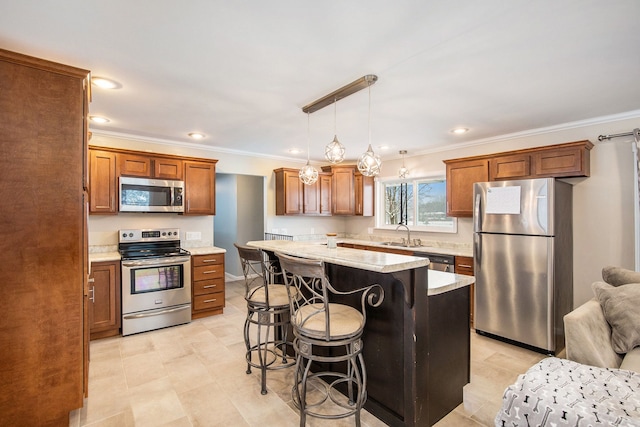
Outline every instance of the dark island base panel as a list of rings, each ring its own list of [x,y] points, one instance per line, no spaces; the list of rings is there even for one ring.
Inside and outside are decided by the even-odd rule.
[[[375,283],[380,283],[385,291],[385,299],[380,307],[367,309],[367,320],[363,338],[364,346],[363,355],[367,371],[367,386],[368,398],[364,408],[390,426],[431,426],[463,402],[463,387],[469,382],[470,372],[469,286],[441,294],[427,297],[427,279],[428,271],[426,267],[389,274],[379,273],[331,264],[327,264],[327,274],[331,283],[339,290],[352,290]],[[359,308],[359,296],[336,299]],[[412,306],[408,306],[405,289],[411,293]]]

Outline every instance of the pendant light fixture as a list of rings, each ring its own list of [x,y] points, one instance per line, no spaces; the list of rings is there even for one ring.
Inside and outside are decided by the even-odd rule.
[[[368,87],[369,93],[369,102],[368,125],[368,135],[369,143],[367,151],[360,157],[357,163],[358,170],[365,176],[369,177],[378,175],[380,171],[381,161],[380,157],[373,152],[371,144],[371,84],[370,82]]]
[[[335,164],[342,162],[344,160],[345,148],[337,139],[337,97],[334,100],[334,138],[332,142],[328,144],[325,148],[325,157],[330,163]]]
[[[309,162],[310,154],[310,120],[309,113],[307,113],[308,121],[308,140],[307,161],[306,165],[300,169],[299,174],[299,178],[303,184],[308,185],[314,184],[318,178],[318,172],[316,168],[310,165],[310,160]]]
[[[399,178],[403,179],[407,178],[409,174],[409,170],[405,167],[404,158],[404,157],[407,152],[406,150],[400,150],[399,152],[402,156],[402,166],[399,170],[398,172]]]

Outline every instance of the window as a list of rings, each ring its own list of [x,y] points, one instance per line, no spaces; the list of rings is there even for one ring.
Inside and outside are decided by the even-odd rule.
[[[394,229],[401,223],[408,225],[413,230],[419,231],[457,233],[457,218],[446,216],[446,181],[444,177],[432,177],[430,178],[418,178],[411,180],[386,180],[378,182],[379,206],[376,217],[376,227]]]

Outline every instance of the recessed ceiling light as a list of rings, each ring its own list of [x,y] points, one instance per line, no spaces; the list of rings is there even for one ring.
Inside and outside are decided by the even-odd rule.
[[[101,77],[92,77],[91,81],[94,85],[104,89],[117,89],[123,86],[120,85],[120,84],[113,80]]]
[[[381,145],[377,147],[378,149],[383,150],[388,150],[390,147],[387,145]]]
[[[192,132],[187,135],[190,136],[192,138],[197,140],[205,138],[205,135],[201,133],[197,132]]]
[[[108,123],[111,121],[107,118],[99,116],[91,116],[89,117],[92,122],[101,124]]]
[[[298,154],[302,153],[302,150],[301,150],[297,148],[293,148],[288,150],[290,152],[288,153],[294,154]]]
[[[452,129],[451,132],[457,134],[463,134],[469,131],[469,129],[467,128],[454,128],[456,129]]]

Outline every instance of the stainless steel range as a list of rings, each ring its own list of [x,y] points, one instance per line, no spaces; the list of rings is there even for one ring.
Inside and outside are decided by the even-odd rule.
[[[122,336],[187,323],[191,322],[191,260],[190,253],[180,247],[180,229],[128,229],[119,231],[119,249],[122,259]]]

